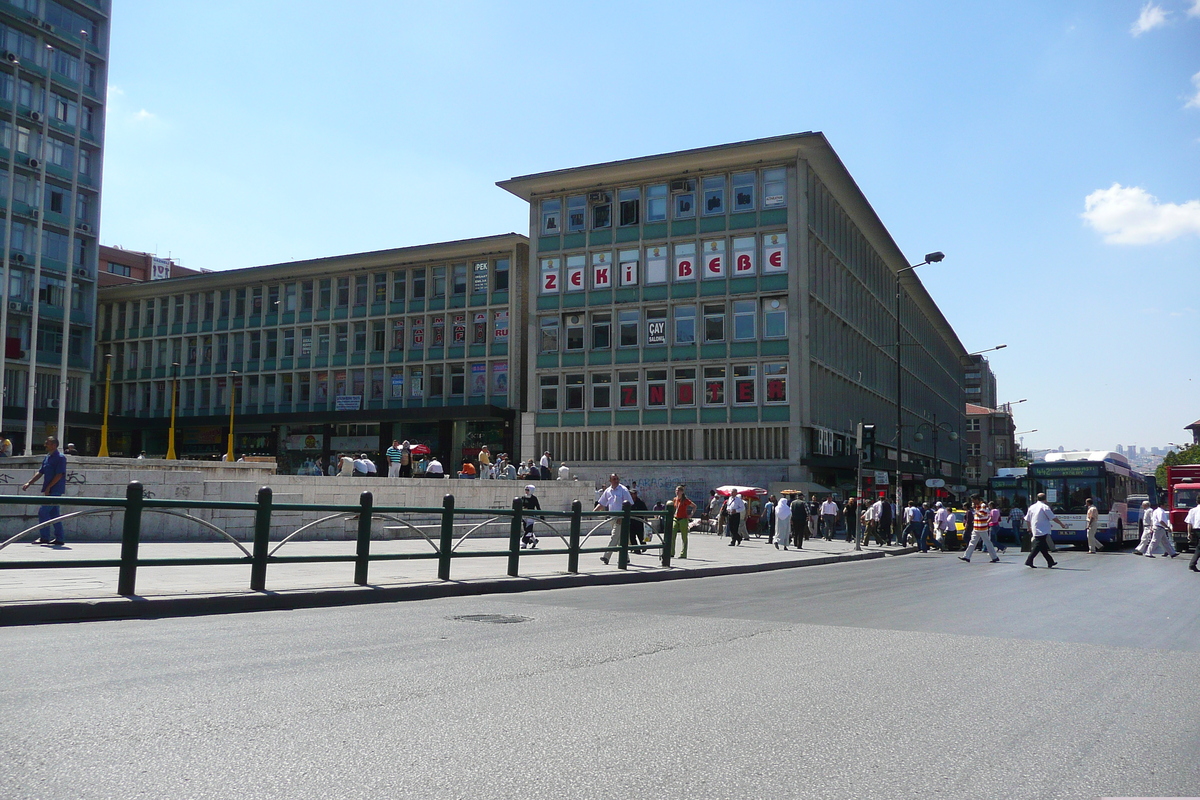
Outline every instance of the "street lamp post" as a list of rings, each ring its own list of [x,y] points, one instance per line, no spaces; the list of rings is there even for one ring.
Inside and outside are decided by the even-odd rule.
[[[172,362],[172,387],[171,410],[171,416],[169,432],[169,440],[166,459],[171,460],[177,460],[175,448],[175,433],[177,392],[178,374],[180,366],[179,362]]]
[[[922,429],[929,429],[933,446],[934,471],[937,475],[942,475],[941,463],[938,457],[938,448],[939,432],[945,432],[950,441],[957,441],[959,436],[950,424],[945,422],[939,423],[935,414],[932,421],[918,424],[913,439],[918,442],[923,440]]]
[[[230,372],[230,416],[226,460],[228,462],[234,462],[234,414],[236,395],[236,378],[239,373],[235,370]]]
[[[113,354],[109,353],[105,355],[106,373],[104,400],[104,407],[101,432],[101,440],[97,455],[99,457],[109,457],[108,440],[108,435],[109,407],[111,383],[112,364]]]
[[[926,254],[924,262],[897,270],[895,285],[896,290],[895,317],[896,324],[895,337],[897,370],[896,377],[896,438],[895,471],[896,475],[895,500],[898,515],[903,511],[902,464],[901,456],[902,448],[902,376],[903,372],[901,355],[902,339],[901,306],[902,294],[901,277],[902,273],[914,270],[927,264],[941,262],[945,256],[941,251]]]

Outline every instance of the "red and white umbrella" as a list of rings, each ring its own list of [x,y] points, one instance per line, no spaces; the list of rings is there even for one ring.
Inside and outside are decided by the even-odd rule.
[[[765,497],[768,493],[765,489],[754,487],[731,485],[727,485],[715,488],[716,494],[724,497],[728,497],[735,494],[741,495],[743,498],[750,499]]]
[[[421,444],[415,444],[410,449],[411,453],[415,455],[427,455],[431,453],[430,449],[427,445]]]

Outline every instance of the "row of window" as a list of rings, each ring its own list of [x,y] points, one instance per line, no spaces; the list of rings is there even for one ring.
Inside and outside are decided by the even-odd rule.
[[[17,261],[31,263],[36,253],[36,226],[13,220],[11,224],[11,235],[10,250],[20,253],[23,257]],[[69,235],[46,228],[42,228],[42,257],[61,262],[68,262]],[[84,266],[87,261],[89,251],[94,247],[94,242],[76,235],[73,264],[76,268]],[[0,248],[4,243],[4,225],[0,224]]]
[[[9,291],[6,299],[10,302],[19,303],[31,303],[34,284],[33,272],[17,269],[10,264]],[[66,294],[66,281],[43,273],[38,291],[39,302],[47,306],[60,308],[64,307]],[[86,306],[86,301],[90,295],[90,287],[73,280],[72,285],[72,310],[83,311]],[[10,306],[10,311],[18,310]]]
[[[72,144],[51,135],[43,139],[40,132],[23,125],[18,125],[16,138],[17,152],[27,156],[37,157],[64,170],[71,170],[75,165],[75,150]],[[92,153],[85,145],[80,147],[78,166],[79,175],[86,178],[91,176]],[[8,121],[0,120],[0,144],[6,149],[11,149],[13,140],[12,127]]]
[[[655,308],[633,308],[624,310],[544,316],[539,319],[538,349],[540,353],[570,352],[575,351],[664,346],[668,343],[668,318],[671,330],[670,342],[675,345],[732,341],[755,341],[759,339],[784,339],[788,337],[787,300],[783,295],[756,299],[677,304]]]
[[[543,375],[539,379],[539,410],[544,411],[624,410],[708,407],[718,406],[783,405],[788,403],[788,366],[786,362],[743,364],[624,370]]]
[[[75,81],[80,80],[80,58],[57,47],[51,50],[39,45],[36,37],[17,28],[0,23],[0,48],[17,54],[21,62],[34,64],[44,68],[48,67],[60,75]],[[55,29],[73,37],[78,37],[81,30],[87,30],[91,42],[96,43],[96,23],[61,6],[51,0],[46,0],[46,19]],[[83,76],[87,88],[95,89],[97,64],[87,60]]]
[[[509,287],[510,259],[496,259],[492,261],[482,260],[471,263],[321,279],[170,296],[109,304],[101,312],[101,326],[105,333],[120,336],[126,328],[238,318],[340,308],[365,307],[369,304],[443,298],[468,295],[486,297],[489,292],[507,291]]]
[[[489,321],[492,343],[506,343],[509,338],[509,311],[497,311],[396,318],[308,327],[260,330],[168,338],[120,344],[115,347],[113,368],[118,371],[143,367],[166,367],[176,363],[189,366],[231,362],[237,365],[249,360],[375,353],[398,350],[488,343]]]
[[[44,188],[35,176],[19,172],[10,177],[7,170],[0,166],[0,205],[7,206],[10,181],[12,186],[12,200],[37,208],[59,214],[68,215],[70,211],[71,191],[48,180]],[[76,223],[91,223],[92,194],[80,191],[76,196]]]
[[[787,238],[785,233],[775,232],[760,235],[725,237],[653,246],[617,251],[606,250],[540,259],[540,295],[658,284],[688,282],[752,276],[759,274],[785,273],[787,269]]]
[[[757,171],[710,175],[642,186],[618,188],[615,193],[616,226],[621,228],[666,221],[670,212],[671,219],[691,219],[697,215],[697,203],[700,216],[721,216],[731,211],[736,213],[787,206],[786,167],[776,167]],[[544,199],[540,206],[542,235],[609,229],[614,225],[614,191],[603,190],[584,194]]]
[[[75,100],[51,90],[49,94],[49,110],[50,118],[69,126],[74,126],[78,120],[78,105]],[[46,94],[40,86],[36,91],[33,82],[22,78],[19,82],[19,94],[18,105],[43,113],[47,112]],[[0,99],[12,103],[14,94],[14,76],[8,73],[0,73]],[[83,130],[93,132],[94,109],[90,104],[84,103]]]
[[[303,372],[245,376],[237,379],[236,406],[311,404],[345,403],[345,397],[354,400],[353,405],[376,400],[419,400],[464,397],[507,397],[509,383],[508,363],[503,361],[479,361],[402,367]],[[116,408],[129,412],[169,410],[172,380],[158,380],[133,383],[113,384]],[[178,408],[186,412],[228,405],[230,377],[179,380]]]

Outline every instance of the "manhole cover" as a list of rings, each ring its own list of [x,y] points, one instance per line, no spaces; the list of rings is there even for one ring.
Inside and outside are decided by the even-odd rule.
[[[532,618],[516,615],[488,614],[470,614],[466,615],[456,615],[450,619],[458,621],[480,622],[501,624],[530,622]]]

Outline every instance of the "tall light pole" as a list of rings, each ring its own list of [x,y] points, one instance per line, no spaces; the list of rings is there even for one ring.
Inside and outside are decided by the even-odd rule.
[[[109,457],[108,442],[108,433],[109,405],[111,384],[112,364],[113,354],[110,352],[105,355],[106,372],[104,402],[104,408],[101,433],[101,440],[97,456],[100,457]]]
[[[942,475],[941,463],[938,457],[938,448],[939,432],[945,432],[950,441],[957,441],[959,436],[950,424],[945,422],[938,423],[935,413],[932,422],[919,423],[916,427],[917,429],[913,437],[915,441],[923,441],[921,430],[926,428],[930,430],[933,447],[934,473],[938,475]]]
[[[228,462],[234,462],[234,413],[236,397],[236,378],[240,372],[235,370],[230,372],[230,416],[226,460]]]
[[[896,379],[896,439],[895,470],[896,476],[895,499],[897,516],[903,513],[902,465],[901,459],[903,422],[902,417],[902,377],[903,373],[901,355],[902,341],[901,304],[902,296],[901,277],[902,273],[914,270],[927,264],[941,262],[945,256],[941,251],[926,254],[924,262],[897,270],[895,283],[896,289],[895,318],[896,324],[895,339],[897,368]]]
[[[175,448],[175,431],[177,392],[178,375],[180,366],[180,362],[172,362],[172,384],[171,415],[169,433],[169,439],[166,459],[171,460],[177,460]]]

